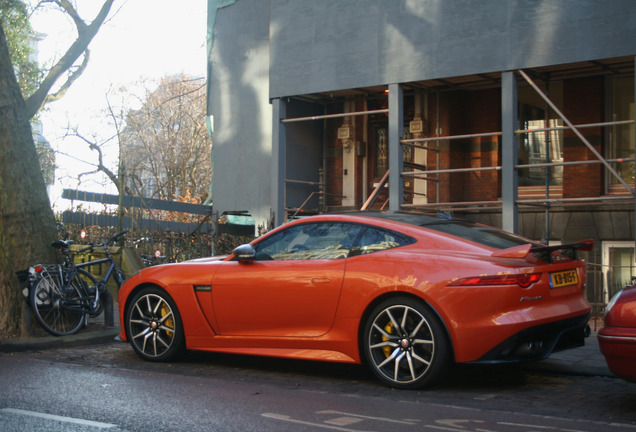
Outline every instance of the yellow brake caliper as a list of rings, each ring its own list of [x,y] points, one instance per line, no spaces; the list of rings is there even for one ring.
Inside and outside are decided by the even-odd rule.
[[[391,321],[385,326],[384,330],[388,333],[393,335],[393,323]],[[392,349],[388,346],[384,346],[383,349],[384,353],[387,358],[391,355]],[[389,340],[386,336],[382,335],[382,340],[385,342]]]
[[[165,326],[174,329],[174,321],[172,316],[171,315],[164,323]],[[165,304],[164,306],[162,306],[160,311],[161,315],[162,318],[169,314],[171,312]],[[174,332],[170,331],[166,331],[166,335],[170,338],[172,338],[174,333]]]

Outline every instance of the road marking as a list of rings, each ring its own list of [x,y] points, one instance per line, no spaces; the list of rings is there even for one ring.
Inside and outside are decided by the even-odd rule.
[[[268,418],[289,422],[299,424],[307,425],[321,428],[334,430],[346,432],[364,432],[357,429],[352,429],[325,424],[294,419],[289,416],[280,414],[272,413],[262,413],[261,416]]]
[[[335,425],[340,426],[348,426],[364,421],[363,419],[359,418],[344,416],[340,416],[342,417],[339,417],[323,421],[326,423]]]
[[[378,417],[366,416],[353,413],[349,413],[332,410],[326,410],[324,411],[319,411],[315,413],[320,414],[332,414],[358,418],[362,419],[373,420],[410,425],[414,425],[420,421],[416,420],[400,420],[382,417]]]
[[[293,418],[287,415],[275,413],[262,413],[261,416],[269,418],[294,423],[308,425],[328,429],[349,432],[361,432],[361,429],[350,429],[346,427],[362,422],[364,420],[379,421],[414,426],[420,421],[416,420],[400,420],[382,417],[375,417],[343,412],[332,410],[325,410],[323,411],[317,411],[316,414],[338,415],[339,417],[326,420],[322,423],[311,422]]]
[[[498,424],[510,426],[512,426],[524,428],[545,429],[551,429],[556,430],[562,432],[584,432],[579,429],[573,429],[557,427],[547,426],[532,425],[515,423],[507,422],[498,422]]]
[[[81,419],[60,416],[24,410],[16,409],[7,408],[3,409],[0,409],[0,412],[14,414],[23,415],[57,421],[61,422],[70,423],[86,426],[94,427],[103,429],[114,428],[118,427],[117,425],[113,424],[99,422]]]

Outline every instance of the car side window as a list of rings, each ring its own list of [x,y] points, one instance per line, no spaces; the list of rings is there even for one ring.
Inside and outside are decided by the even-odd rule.
[[[347,257],[352,246],[361,229],[359,225],[336,222],[323,222],[321,223],[308,223],[293,226],[256,244],[256,260],[308,260],[331,259],[342,259]]]
[[[349,256],[354,256],[367,254],[375,252],[394,248],[413,243],[414,240],[408,237],[389,231],[368,226],[361,230],[362,231],[356,243],[351,249]]]

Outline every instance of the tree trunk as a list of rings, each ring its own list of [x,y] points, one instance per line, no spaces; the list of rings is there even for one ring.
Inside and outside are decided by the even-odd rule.
[[[55,255],[50,245],[56,235],[55,221],[40,168],[31,130],[30,119],[27,115],[25,103],[17,83],[8,50],[3,28],[0,21],[0,339],[17,334],[20,330],[22,307],[22,298],[19,291],[19,282],[15,272],[38,262],[51,262],[55,260]],[[29,329],[22,329],[22,334],[28,333]]]

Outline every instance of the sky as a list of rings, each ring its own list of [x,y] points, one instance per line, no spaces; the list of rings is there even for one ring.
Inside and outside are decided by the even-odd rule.
[[[107,107],[107,93],[112,105],[119,105],[120,99],[113,96],[119,87],[136,88],[142,83],[150,88],[161,77],[183,73],[191,76],[205,78],[206,67],[207,0],[115,0],[109,18],[89,45],[90,57],[89,65],[81,77],[61,100],[48,104],[46,110],[40,114],[44,136],[58,153],[56,157],[56,182],[49,195],[56,211],[67,209],[70,203],[60,197],[62,188],[78,188],[94,192],[116,193],[116,189],[102,176],[83,177],[82,184],[78,186],[77,175],[95,169],[83,161],[96,162],[96,154],[89,151],[83,141],[66,136],[67,127],[76,128],[87,137],[107,138],[113,135],[114,130],[104,113]],[[62,55],[75,36],[73,24],[64,17],[53,16],[50,12],[33,15],[31,22],[34,30],[46,36],[39,44],[39,62],[44,63]],[[90,21],[97,13],[103,1],[91,0],[77,0],[79,13],[85,21]],[[115,171],[117,149],[116,145],[110,150],[109,161]],[[125,109],[139,108],[131,101]]]

